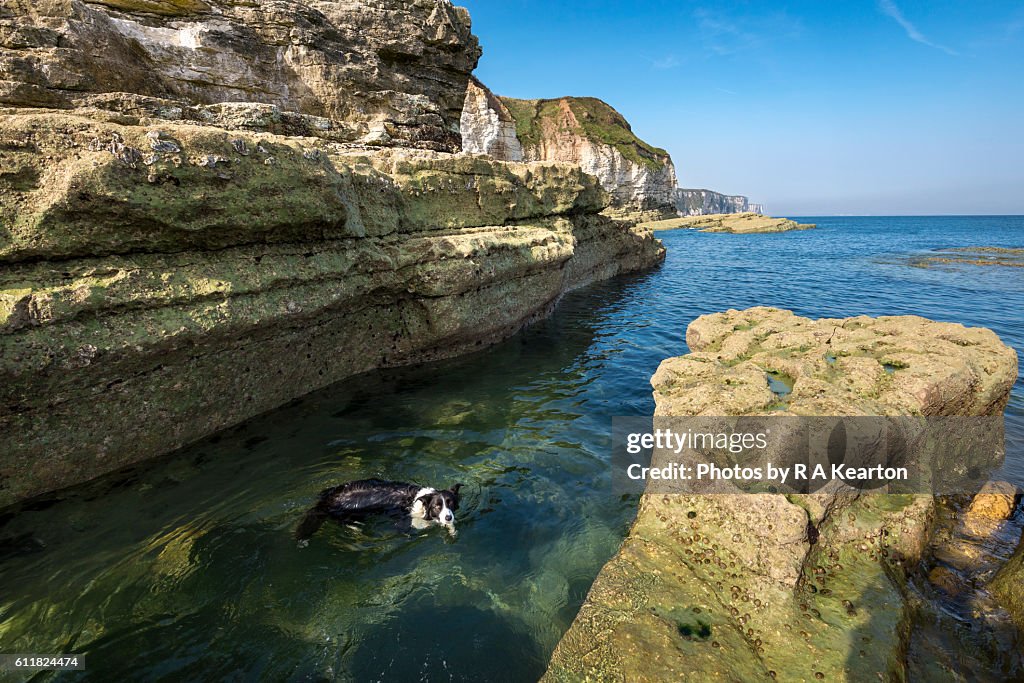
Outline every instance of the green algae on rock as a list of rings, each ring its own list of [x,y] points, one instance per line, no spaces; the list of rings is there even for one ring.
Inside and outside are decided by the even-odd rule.
[[[862,494],[838,487],[813,494],[647,494],[642,497],[637,519],[618,554],[604,567],[574,622],[554,652],[545,681],[603,680],[830,680],[905,679],[913,609],[906,592],[907,573],[925,553],[935,508],[929,495]],[[935,322],[913,316],[810,320],[779,309],[757,308],[701,316],[686,330],[690,355],[665,360],[652,379],[658,416],[764,415],[776,408],[777,395],[768,388],[767,372],[783,372],[795,382],[782,411],[794,415],[999,415],[1005,406],[1017,372],[1016,354],[988,330]],[[887,363],[901,368],[887,374]]]
[[[176,124],[130,126],[96,122],[74,114],[9,113],[0,120],[0,151],[6,164],[0,182],[5,191],[0,199],[0,262],[107,255],[144,251],[172,251],[187,248],[218,249],[248,244],[337,239],[496,225],[558,215],[599,212],[608,200],[595,179],[574,168],[556,164],[508,165],[466,156],[382,150],[376,153],[320,143],[314,139],[225,131],[215,128]]]
[[[169,451],[362,370],[455,355],[497,341],[551,310],[563,293],[592,281],[659,263],[665,251],[649,232],[599,214],[610,202],[598,179],[567,163],[507,163],[460,153],[460,122],[471,72],[480,54],[467,12],[447,0],[257,3],[228,0],[49,0],[0,8],[0,60],[9,67],[0,88],[0,211],[0,506]]]
[[[1024,630],[1024,538],[1021,538],[1019,545],[1011,558],[998,572],[987,587],[1002,607],[1006,609],[1019,629]]]
[[[0,156],[4,159],[0,210],[0,422],[5,446],[0,457],[0,504],[66,485],[168,451],[362,370],[455,355],[498,340],[550,311],[564,292],[589,282],[658,263],[665,252],[650,233],[599,215],[609,200],[595,179],[575,167],[553,164],[507,164],[476,157],[422,151],[353,149],[307,139],[159,121],[137,126],[54,111],[13,110],[0,119]]]

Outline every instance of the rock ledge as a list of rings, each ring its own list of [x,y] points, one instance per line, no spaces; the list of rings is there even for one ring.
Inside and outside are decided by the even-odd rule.
[[[913,611],[906,589],[908,573],[926,550],[935,507],[931,495],[865,494],[838,489],[815,494],[643,495],[635,523],[617,555],[602,569],[576,619],[555,650],[545,677],[547,681],[612,680],[905,680]],[[1017,355],[990,331],[910,316],[811,320],[769,307],[701,316],[686,331],[690,354],[664,361],[652,380],[658,416],[758,415],[778,411],[798,415],[999,415],[1004,408],[1017,372]],[[767,382],[771,373],[785,374],[791,389],[784,399]]]

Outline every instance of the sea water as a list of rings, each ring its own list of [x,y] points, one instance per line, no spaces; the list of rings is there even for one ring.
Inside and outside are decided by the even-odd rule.
[[[669,250],[663,267],[591,286],[566,296],[553,315],[494,347],[456,360],[362,374],[165,457],[0,511],[0,652],[84,654],[87,680],[236,680],[531,681],[540,676],[602,565],[614,554],[634,516],[637,499],[612,495],[609,463],[611,416],[652,414],[650,377],[663,358],[684,353],[686,324],[701,313],[760,305],[788,308],[805,317],[908,314],[993,328],[1008,345],[1024,352],[1024,268],[961,265],[911,266],[910,259],[943,248],[977,246],[1024,247],[1024,217],[813,217],[817,230],[769,235],[703,234],[685,230],[659,233]],[[464,483],[456,537],[439,528],[409,535],[385,519],[352,528],[328,522],[305,548],[293,541],[292,530],[320,490],[337,482],[378,476],[440,487]],[[1024,383],[1018,378],[1007,413],[1009,475],[1024,476]],[[39,680],[61,680],[62,674],[46,673]]]

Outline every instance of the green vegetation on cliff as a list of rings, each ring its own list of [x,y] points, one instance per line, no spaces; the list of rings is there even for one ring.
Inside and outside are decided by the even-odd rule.
[[[517,136],[524,147],[537,147],[548,133],[568,130],[586,138],[610,145],[616,149],[628,160],[658,170],[665,164],[669,154],[664,150],[648,144],[635,135],[626,119],[611,106],[599,99],[591,97],[525,100],[503,97],[501,99],[515,120]]]

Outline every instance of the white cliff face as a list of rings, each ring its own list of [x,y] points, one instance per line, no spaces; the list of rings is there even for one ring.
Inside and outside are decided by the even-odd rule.
[[[713,191],[702,189],[686,189],[680,188],[675,191],[675,204],[677,212],[682,216],[695,216],[712,214],[749,213],[764,214],[764,208],[762,204],[751,204],[746,196],[734,195],[724,195]]]
[[[673,163],[669,161],[657,169],[628,160],[613,146],[596,142],[583,137],[568,135],[557,139],[553,144],[543,144],[529,149],[526,159],[530,161],[564,161],[577,164],[587,173],[597,176],[603,188],[612,195],[612,207],[644,210],[672,204],[677,181]]]
[[[617,147],[590,136],[574,111],[569,98],[553,101],[543,101],[543,113],[529,102],[510,100],[524,105],[526,114],[534,117],[527,126],[536,132],[536,139],[524,141],[517,136],[515,119],[509,107],[474,78],[468,86],[461,122],[464,152],[488,154],[496,159],[510,161],[551,161],[579,165],[586,173],[596,176],[605,190],[611,195],[611,208],[627,212],[673,209],[677,182],[674,164],[663,151],[657,157],[629,159]],[[586,106],[601,115],[610,116],[632,136],[625,121],[605,103],[592,100]]]
[[[524,157],[522,146],[516,134],[515,121],[503,104],[494,95],[475,79],[471,79],[468,85],[461,120],[461,128],[463,152],[489,155],[498,160],[509,161],[523,161]]]
[[[614,147],[582,138],[578,146],[579,164],[584,171],[598,177],[603,188],[611,194],[613,207],[643,210],[653,209],[672,204],[677,183],[674,164],[669,160],[657,169],[628,160]]]
[[[585,172],[598,178],[603,189],[611,195],[611,208],[617,212],[631,214],[650,212],[675,213],[681,216],[746,213],[764,214],[764,205],[751,203],[742,195],[725,195],[711,190],[678,188],[675,166],[666,152],[651,147],[633,135],[628,123],[606,103],[592,98],[565,98],[554,100],[519,100],[497,97],[473,77],[467,88],[461,120],[462,148],[467,153],[485,154],[502,161],[547,161],[577,165]]]
[[[661,160],[652,160],[648,163],[627,159],[617,147],[583,134],[584,128],[567,98],[558,102],[557,115],[540,119],[539,124],[543,134],[537,144],[524,147],[525,158],[529,161],[557,161],[578,164],[585,172],[597,177],[612,199],[611,208],[624,211],[645,211],[673,206],[677,181],[674,165],[667,155]]]

